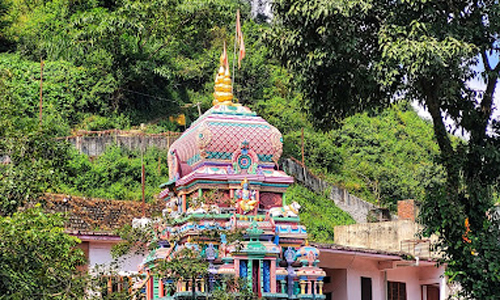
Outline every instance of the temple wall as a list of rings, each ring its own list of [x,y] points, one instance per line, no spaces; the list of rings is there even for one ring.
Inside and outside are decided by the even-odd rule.
[[[318,194],[326,194],[328,198],[332,200],[340,208],[351,215],[357,223],[366,223],[368,214],[371,210],[376,208],[376,206],[352,195],[345,189],[341,188],[319,178],[310,173],[308,170],[299,163],[289,158],[283,160],[281,164],[283,169],[290,175],[294,177],[297,181]]]

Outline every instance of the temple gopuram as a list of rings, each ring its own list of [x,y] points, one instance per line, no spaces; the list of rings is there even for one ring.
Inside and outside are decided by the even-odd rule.
[[[142,271],[150,274],[146,287],[147,299],[204,299],[210,296],[214,289],[223,289],[230,293],[238,293],[245,288],[259,298],[268,299],[326,299],[322,292],[325,273],[318,265],[319,250],[308,245],[306,228],[300,224],[299,213],[300,205],[285,196],[287,188],[293,183],[293,179],[278,168],[278,161],[282,153],[283,141],[280,131],[248,108],[233,102],[232,84],[225,50],[216,76],[213,107],[198,118],[170,148],[168,153],[169,181],[161,186],[166,189],[159,196],[165,200],[166,208],[162,213],[174,222],[161,229],[159,248],[151,252],[144,262]],[[184,249],[191,249],[208,262],[207,276],[203,276],[195,281],[176,277],[161,278],[153,271],[160,261],[182,259],[180,252]],[[244,283],[236,290],[228,289],[221,281],[225,278]],[[242,240],[231,242],[223,233],[241,232]],[[222,233],[216,238],[207,237],[206,232],[216,230]]]

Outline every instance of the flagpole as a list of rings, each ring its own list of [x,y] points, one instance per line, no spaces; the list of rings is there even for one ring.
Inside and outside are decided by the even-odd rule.
[[[237,39],[238,41],[237,33],[238,35],[237,28],[237,23],[236,21],[235,28],[234,46],[233,58],[232,79],[232,84],[231,86],[233,95],[234,95],[234,91],[235,77],[235,67],[236,55]]]

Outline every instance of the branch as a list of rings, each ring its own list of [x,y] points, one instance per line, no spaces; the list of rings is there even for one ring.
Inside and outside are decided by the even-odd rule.
[[[492,71],[490,64],[485,59],[487,58],[486,51],[482,51],[481,55],[483,58],[483,64],[486,70],[488,66],[488,72],[486,72],[486,89],[481,102],[480,103],[481,115],[480,124],[480,131],[477,132],[477,138],[483,138],[486,133],[488,122],[491,116],[492,112],[493,98],[498,78],[498,73],[500,69],[500,63],[498,63]]]
[[[492,71],[492,69],[490,65],[488,60],[487,55],[485,52],[486,51],[481,51],[481,56],[483,63],[483,65],[486,71]]]
[[[459,172],[455,163],[455,159],[456,154],[453,148],[441,114],[441,105],[437,94],[441,85],[439,77],[437,75],[436,78],[431,80],[422,79],[418,81],[424,95],[424,101],[433,121],[433,125],[435,136],[439,146],[444,167],[445,167],[450,178],[449,183],[450,181],[454,193],[458,188],[459,176]]]

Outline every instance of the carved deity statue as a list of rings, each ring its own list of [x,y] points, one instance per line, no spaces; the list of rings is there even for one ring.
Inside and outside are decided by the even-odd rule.
[[[241,189],[238,189],[235,194],[237,202],[237,206],[243,213],[247,213],[254,210],[258,204],[258,200],[256,198],[256,191],[254,190],[250,190],[248,181],[246,178],[242,181],[241,185]]]

